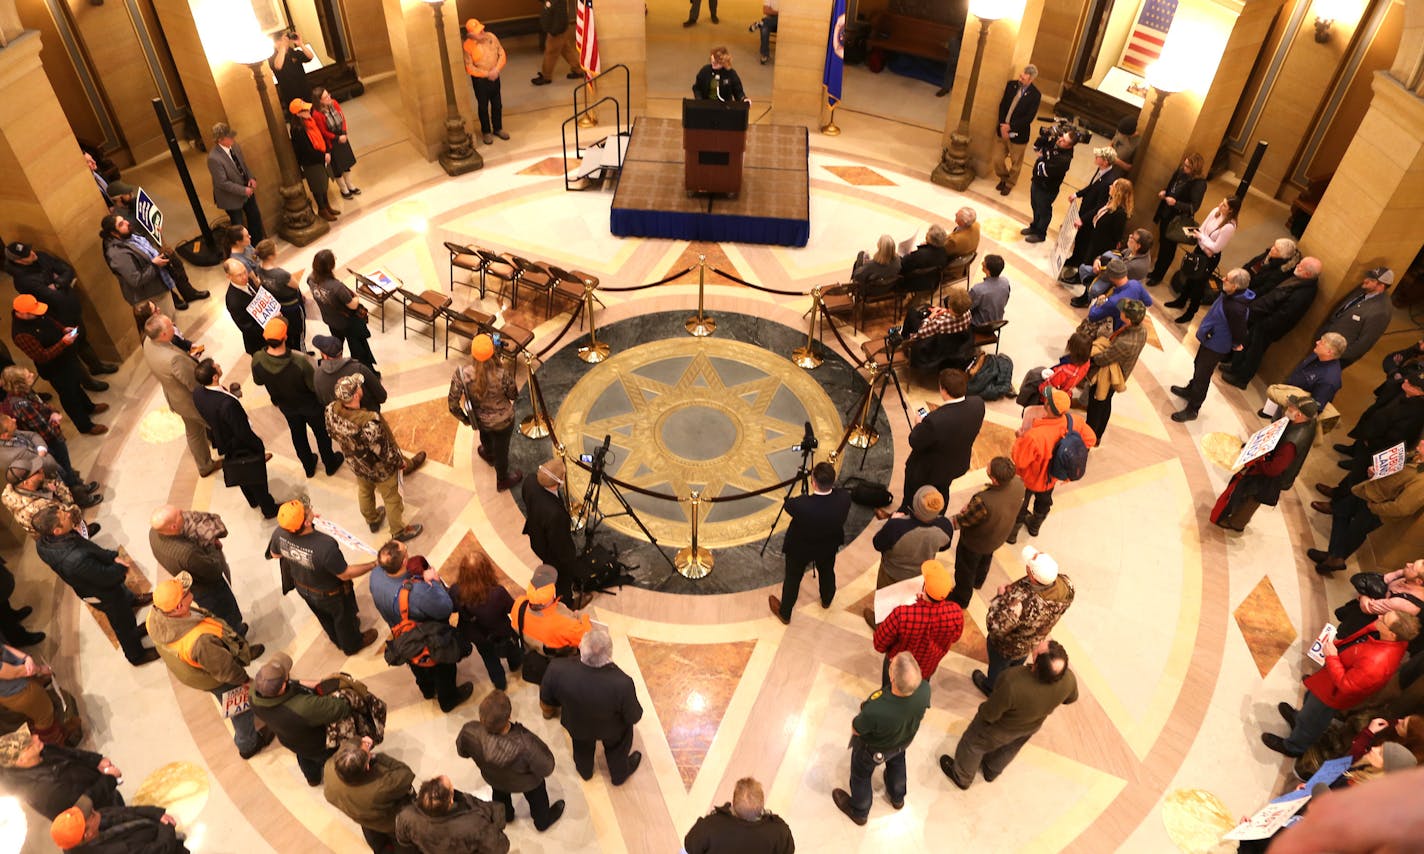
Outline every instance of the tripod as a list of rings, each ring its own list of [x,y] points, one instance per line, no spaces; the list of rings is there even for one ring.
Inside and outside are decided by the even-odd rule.
[[[587,461],[591,467],[590,479],[575,526],[583,529],[585,537],[582,557],[586,557],[592,550],[597,529],[605,519],[626,515],[634,522],[659,554],[675,569],[672,560],[661,550],[656,539],[621,493],[616,484],[605,477],[605,460],[611,443],[611,434],[606,434],[603,443]],[[621,511],[611,514],[604,514],[598,507],[605,481],[609,492],[621,507]]]
[[[781,506],[770,528],[759,553],[763,556],[782,515],[785,511],[785,504],[799,484],[801,496],[808,494],[808,479],[815,451],[818,447],[818,441],[815,436],[810,422],[806,421],[802,442],[791,448],[801,453],[801,458],[797,473],[788,487]]]
[[[910,417],[908,405],[894,360],[897,351],[904,341],[898,330],[892,330],[892,334],[886,335],[886,367],[875,379],[870,390],[871,404],[868,409],[865,425],[866,429],[872,429],[883,408],[883,400],[888,382],[893,382],[908,426],[913,427],[913,423]],[[862,457],[859,468],[863,469],[871,443],[867,443],[862,450]],[[880,385],[878,391],[873,387],[876,382]]]

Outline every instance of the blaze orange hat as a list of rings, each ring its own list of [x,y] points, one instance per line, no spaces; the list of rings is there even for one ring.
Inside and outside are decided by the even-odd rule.
[[[63,850],[68,850],[82,844],[86,833],[88,820],[93,811],[92,800],[87,796],[80,796],[76,804],[60,813],[54,820],[51,827],[51,836],[56,845]]]
[[[38,315],[42,315],[47,312],[47,305],[38,301],[32,294],[21,294],[16,297],[13,302],[13,309],[17,312]]]
[[[495,348],[491,337],[487,334],[481,334],[474,337],[471,344],[471,352],[472,356],[476,361],[483,362],[491,358],[495,352]]]
[[[287,337],[288,326],[285,320],[279,316],[274,316],[266,322],[263,328],[263,336],[264,340],[273,341],[285,341]]]
[[[470,35],[478,35],[485,30],[484,25],[478,20],[474,18],[466,20],[465,27],[466,32]]]
[[[312,110],[313,104],[300,98],[294,98],[289,104],[289,113],[296,115],[303,111]]]
[[[923,562],[921,568],[924,585],[924,591],[932,600],[941,601],[947,598],[953,587],[951,574],[939,560],[930,559]]]
[[[280,527],[290,532],[298,532],[306,522],[306,509],[302,501],[294,499],[280,506],[277,516],[277,520]]]
[[[162,581],[152,590],[152,603],[154,607],[164,612],[171,611],[177,607],[182,600],[184,593],[190,589],[192,581],[191,575],[186,572],[180,572],[177,576]]]

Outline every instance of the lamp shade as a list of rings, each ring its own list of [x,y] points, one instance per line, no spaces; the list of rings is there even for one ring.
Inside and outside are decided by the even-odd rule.
[[[982,20],[990,21],[999,20],[1008,16],[1012,13],[1014,5],[1013,0],[970,0],[969,7],[969,13]]]
[[[239,2],[206,5],[210,14],[216,14],[224,20],[211,22],[222,26],[223,41],[228,47],[228,56],[233,62],[248,65],[265,61],[274,54],[275,48],[272,39],[263,32],[250,3]]]

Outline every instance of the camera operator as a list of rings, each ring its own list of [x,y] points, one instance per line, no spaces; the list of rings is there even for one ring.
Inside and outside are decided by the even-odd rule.
[[[273,34],[274,54],[267,60],[276,78],[276,86],[280,96],[279,103],[285,105],[296,99],[306,100],[312,97],[313,86],[308,80],[303,64],[315,58],[312,50],[304,44],[299,34],[293,28]]]
[[[1045,240],[1052,213],[1052,208],[1073,158],[1073,149],[1078,140],[1078,130],[1072,126],[1059,123],[1041,129],[1033,147],[1039,154],[1032,168],[1030,199],[1033,215],[1030,225],[1021,231],[1028,243],[1039,243]]]
[[[817,571],[821,607],[829,610],[836,590],[835,564],[837,551],[845,542],[845,524],[852,504],[849,490],[835,487],[837,472],[830,462],[820,462],[813,467],[811,474],[814,490],[811,494],[792,497],[785,501],[786,512],[791,518],[784,540],[785,572],[781,596],[768,596],[769,609],[785,626],[789,624],[807,566],[814,563]],[[807,439],[815,443],[808,424]]]

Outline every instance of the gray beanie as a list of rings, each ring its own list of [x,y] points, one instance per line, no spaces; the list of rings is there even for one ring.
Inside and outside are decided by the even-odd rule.
[[[930,523],[943,512],[945,504],[943,496],[933,486],[924,485],[917,490],[912,499],[912,512],[915,518],[922,523]]]

